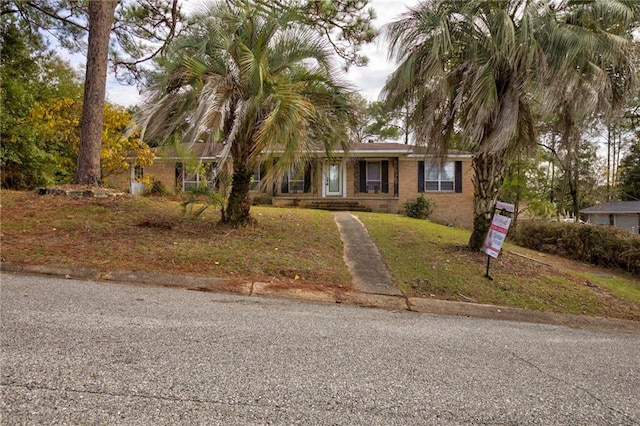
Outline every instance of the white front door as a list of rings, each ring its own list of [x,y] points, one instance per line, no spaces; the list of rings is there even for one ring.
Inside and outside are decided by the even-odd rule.
[[[330,196],[342,196],[342,168],[341,163],[330,163],[325,166],[325,195]]]
[[[130,193],[133,195],[140,195],[144,194],[145,190],[145,184],[138,180],[142,178],[144,172],[142,167],[131,165],[130,168]]]

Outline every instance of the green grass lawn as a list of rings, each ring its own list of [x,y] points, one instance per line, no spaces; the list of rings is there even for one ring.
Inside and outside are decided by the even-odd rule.
[[[569,261],[562,261],[552,265],[547,262],[543,263],[513,253],[526,253],[530,251],[506,243],[500,258],[491,260],[490,274],[494,279],[490,280],[485,277],[487,256],[479,252],[472,252],[466,247],[470,234],[465,230],[443,226],[427,221],[392,215],[369,213],[358,213],[358,217],[364,223],[375,242],[396,284],[406,295],[520,307],[547,311],[640,319],[640,279],[618,271],[599,274],[599,270],[593,267],[593,272],[583,272],[587,266]]]
[[[92,268],[105,272],[118,270],[163,272],[259,281],[305,288],[347,290],[350,286],[350,277],[343,260],[343,248],[332,213],[324,211],[253,206],[254,224],[238,229],[218,224],[219,213],[210,208],[200,218],[184,215],[178,201],[140,197],[76,198],[9,191],[1,191],[2,261],[23,264]],[[466,249],[470,231],[435,224],[428,221],[387,214],[357,213],[378,247],[395,282],[405,295],[520,307],[565,313],[584,314],[640,320],[640,279],[617,270],[603,270],[507,244],[499,258],[491,262],[492,281],[485,278],[486,255]]]

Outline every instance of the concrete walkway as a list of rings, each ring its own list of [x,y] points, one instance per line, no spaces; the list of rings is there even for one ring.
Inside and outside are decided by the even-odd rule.
[[[356,216],[347,212],[334,212],[334,218],[339,230],[344,247],[344,260],[351,274],[353,290],[365,293],[398,296],[403,295],[394,285],[377,248],[371,239],[365,227]]]

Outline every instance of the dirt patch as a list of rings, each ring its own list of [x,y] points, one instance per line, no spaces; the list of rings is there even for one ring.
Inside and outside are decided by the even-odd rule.
[[[99,197],[39,195],[35,192],[2,191],[2,259],[8,262],[27,265],[57,265],[63,267],[91,268],[103,273],[117,270],[144,271],[155,271],[163,273],[220,277],[245,281],[278,282],[286,286],[303,283],[320,282],[322,287],[345,284],[349,273],[342,264],[341,252],[335,249],[341,244],[338,235],[318,234],[314,229],[325,229],[329,225],[316,223],[316,216],[306,219],[303,212],[295,219],[296,233],[289,232],[292,221],[290,217],[279,217],[286,212],[275,209],[266,213],[255,223],[240,229],[220,224],[218,211],[212,210],[197,218],[185,214],[177,201],[127,196]]]

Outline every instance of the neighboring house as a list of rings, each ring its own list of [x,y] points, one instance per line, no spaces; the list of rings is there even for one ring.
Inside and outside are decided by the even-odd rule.
[[[610,202],[598,205],[581,210],[580,213],[587,216],[587,222],[591,224],[602,225],[609,225],[628,230],[636,234],[640,233],[640,201],[621,201],[617,202]]]
[[[445,161],[425,154],[423,148],[397,143],[354,143],[347,153],[337,150],[329,159],[321,149],[299,170],[292,170],[281,178],[268,193],[259,192],[259,182],[265,172],[264,167],[256,167],[252,187],[254,196],[277,206],[295,206],[316,208],[355,210],[369,210],[378,212],[399,213],[403,211],[402,204],[421,195],[434,201],[435,205],[432,219],[444,223],[471,229],[473,222],[473,196],[471,154],[459,151],[450,151]],[[174,149],[160,149],[153,165],[140,168],[133,167],[130,175],[112,183],[130,192],[134,191],[136,179],[144,176],[159,180],[169,189],[184,191],[200,182],[215,187],[211,172],[217,167],[217,153],[207,152],[206,144],[195,144],[192,148],[192,155],[201,159],[203,165],[197,173],[187,172],[185,155],[178,155]]]

